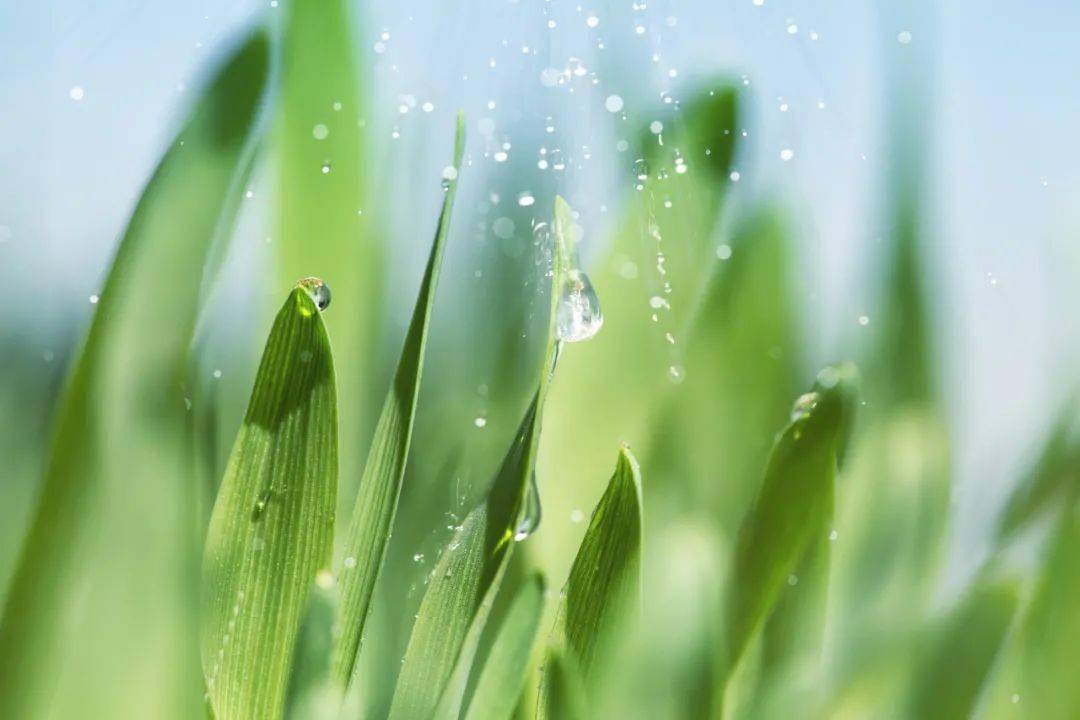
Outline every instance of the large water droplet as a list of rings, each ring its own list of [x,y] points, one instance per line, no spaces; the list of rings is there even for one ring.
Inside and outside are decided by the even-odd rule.
[[[523,541],[536,530],[540,523],[542,513],[536,476],[534,471],[530,478],[525,498],[524,514],[515,531],[514,540],[518,542]]]
[[[577,342],[591,339],[600,329],[603,323],[603,318],[598,297],[587,275],[579,269],[571,269],[566,272],[562,285],[556,316],[556,334],[558,339],[567,342]]]
[[[643,182],[647,180],[649,176],[649,167],[646,160],[639,158],[633,163],[632,171],[636,178],[638,180]]]
[[[306,291],[319,311],[323,311],[329,306],[331,299],[331,293],[329,287],[319,277],[308,277],[299,281],[298,285]]]

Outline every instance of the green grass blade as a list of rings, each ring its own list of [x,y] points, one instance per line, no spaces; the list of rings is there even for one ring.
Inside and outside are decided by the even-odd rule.
[[[298,287],[291,292],[277,316],[267,342],[245,418],[240,428],[211,518],[204,559],[205,614],[202,652],[209,693],[216,718],[276,718],[282,714],[294,644],[308,594],[317,573],[328,568],[331,553],[337,483],[337,425],[334,371],[329,342],[320,313],[305,289]]]
[[[537,637],[544,604],[545,585],[542,575],[534,574],[518,591],[497,631],[491,651],[481,669],[465,715],[465,720],[503,720],[512,716],[525,682],[530,658]]]
[[[551,647],[545,665],[545,694],[537,710],[536,718],[551,718],[555,720],[584,720],[592,716],[588,713],[584,689],[580,680],[580,673],[571,656],[565,653],[559,647]]]
[[[948,619],[920,664],[911,694],[911,709],[909,717],[930,720],[946,720],[971,717],[983,687],[1013,619],[1018,602],[1018,591],[1014,583],[1001,581],[979,581]]]
[[[278,165],[276,198],[277,232],[273,244],[277,251],[278,287],[289,287],[298,277],[321,275],[334,291],[334,304],[352,311],[330,314],[325,320],[334,343],[340,395],[341,475],[342,491],[338,509],[344,518],[351,507],[386,377],[379,339],[386,262],[374,190],[365,179],[378,162],[375,149],[367,144],[365,129],[373,119],[366,103],[366,78],[361,76],[353,8],[361,5],[340,0],[291,0],[282,3],[278,111],[275,119],[274,150]]]
[[[222,67],[202,95],[145,188],[117,250],[84,345],[61,398],[37,509],[6,601],[0,632],[0,717],[33,718],[51,708],[52,716],[188,718],[200,710],[194,598],[188,597],[198,574],[196,495],[183,391],[189,345],[198,312],[203,269],[214,239],[230,228],[250,163],[253,134],[268,73],[268,43],[261,31],[248,40]]]
[[[1017,485],[1003,510],[998,529],[998,540],[1006,540],[1051,508],[1060,500],[1080,493],[1080,423],[1076,403],[1070,401],[1059,415],[1034,467]]]
[[[671,387],[654,418],[656,428],[645,457],[650,474],[649,499],[651,516],[674,514],[702,514],[716,519],[727,536],[734,537],[739,521],[756,493],[776,428],[784,426],[791,399],[799,390],[800,357],[795,306],[792,300],[791,250],[787,231],[776,208],[764,206],[738,225],[730,240],[731,257],[717,264],[687,335],[677,340],[684,349],[685,382]]]
[[[744,519],[736,543],[724,612],[723,681],[734,669],[751,638],[773,609],[785,584],[814,539],[826,532],[827,519],[831,516],[837,460],[842,456],[853,409],[855,371],[852,365],[830,366],[821,372],[812,392],[798,399],[791,421],[776,441],[755,503]]]
[[[626,446],[619,451],[616,467],[606,490],[594,510],[590,523],[574,561],[564,591],[564,598],[552,640],[554,644],[565,647],[565,652],[573,658],[583,686],[592,689],[602,669],[600,660],[614,639],[616,630],[625,627],[624,621],[631,619],[629,628],[636,628],[641,606],[640,554],[642,537],[642,512],[640,467]],[[550,683],[545,681],[541,688],[538,717],[558,717],[550,700]],[[549,675],[554,671],[549,667],[544,674]]]
[[[569,211],[562,198],[556,198],[555,227],[546,350],[536,393],[519,426],[486,498],[470,511],[435,564],[411,634],[389,713],[392,720],[432,717],[435,713],[455,715],[462,699],[474,653],[525,512],[526,501],[536,462],[542,414],[556,358],[555,320],[560,288],[566,267],[567,238],[563,231]]]
[[[641,602],[640,552],[642,537],[641,473],[637,461],[627,447],[623,446],[619,452],[616,467],[605,492],[595,508],[588,528],[573,564],[565,589],[564,624],[565,641],[586,681],[593,675],[599,659],[598,654],[624,610],[630,609],[635,617]]]
[[[345,549],[345,564],[339,575],[342,595],[338,625],[341,635],[336,641],[332,671],[335,680],[343,690],[348,687],[357,657],[374,587],[386,555],[390,534],[397,508],[412,434],[428,332],[445,242],[449,232],[452,207],[457,184],[455,179],[446,190],[436,233],[410,325],[392,384],[383,406],[357,496]],[[464,119],[459,115],[456,133],[453,167],[460,168],[464,142]]]

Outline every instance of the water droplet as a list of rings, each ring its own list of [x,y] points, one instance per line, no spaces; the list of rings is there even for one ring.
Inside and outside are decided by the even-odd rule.
[[[605,100],[605,109],[609,112],[616,113],[622,110],[624,106],[624,101],[622,97],[616,94],[610,94]]]
[[[787,582],[789,586],[793,586],[797,585],[798,581],[798,575],[792,574],[788,576]]]
[[[668,370],[668,374],[670,381],[674,384],[681,384],[685,379],[685,371],[683,367],[679,365],[671,365]]]
[[[323,569],[318,572],[316,576],[316,584],[323,589],[328,589],[334,586],[334,578],[331,572],[327,569]]]
[[[1012,693],[1010,700],[1012,704],[1018,704],[1021,698],[1019,694],[1014,693],[1013,695]]]
[[[587,275],[579,269],[571,269],[566,272],[561,289],[556,318],[556,335],[559,340],[570,342],[576,342],[588,340],[595,336],[603,324],[603,318],[598,297]]]
[[[323,140],[327,138],[329,134],[329,129],[325,124],[319,123],[314,126],[312,132],[313,137],[317,140]]]
[[[796,422],[809,417],[820,399],[820,395],[816,392],[810,392],[802,395],[794,402],[790,415],[791,422]]]
[[[95,294],[93,294],[89,296],[89,302],[92,304],[97,304],[99,301],[99,296]]]
[[[331,166],[330,162],[324,162],[321,166],[320,170],[322,174],[329,174],[331,170]]]
[[[69,96],[72,100],[77,101],[81,101],[85,97],[85,93],[84,89],[80,86],[77,85],[72,87],[69,91]]]
[[[577,524],[581,523],[585,517],[583,513],[580,509],[576,508],[571,511],[570,515],[570,519],[572,523]]]
[[[527,489],[523,516],[515,531],[514,540],[518,542],[523,541],[536,530],[539,525],[542,513],[536,476],[533,472]]]
[[[417,553],[413,555],[413,561],[418,563],[424,560],[424,553]]]
[[[646,181],[649,176],[649,167],[647,162],[644,159],[640,158],[634,161],[632,169],[633,173],[638,180],[642,182]]]
[[[726,244],[722,244],[717,248],[716,253],[717,257],[721,260],[725,260],[729,259],[732,255],[732,248]]]
[[[785,148],[780,151],[780,159],[786,162],[791,161],[794,157],[794,151],[790,148]]]
[[[473,420],[475,427],[480,428],[484,428],[487,423],[487,419],[482,416],[478,416]]]
[[[907,45],[911,43],[912,39],[912,32],[905,30],[898,33],[897,38],[898,42],[903,45]]]
[[[319,311],[324,311],[329,305],[331,301],[331,293],[329,287],[325,284],[323,280],[317,277],[307,277],[298,281],[298,285],[304,289],[317,307]]]
[[[344,559],[344,567],[348,569],[354,569],[357,565],[357,559],[353,556],[349,556]]]
[[[599,18],[595,15],[589,15],[586,20],[586,25],[591,28],[595,28],[600,24]]]
[[[869,317],[865,315],[860,315],[858,318],[859,325],[863,326],[867,326],[870,321]]]
[[[829,532],[828,539],[831,541],[835,541],[838,537],[838,531],[834,529]]]
[[[271,496],[271,489],[265,489],[260,495],[255,504],[253,510],[253,519],[256,520],[260,519],[265,511]]]
[[[530,192],[526,191],[519,194],[518,197],[518,202],[519,206],[524,207],[532,206],[535,202],[535,198]]]

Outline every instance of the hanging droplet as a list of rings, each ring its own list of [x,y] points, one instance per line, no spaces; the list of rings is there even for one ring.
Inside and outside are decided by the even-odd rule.
[[[535,470],[530,477],[530,481],[526,493],[524,511],[522,518],[515,531],[514,540],[518,542],[523,541],[536,530],[540,523],[542,512]]]
[[[603,323],[603,318],[598,297],[587,275],[579,269],[571,269],[566,272],[562,285],[556,316],[556,335],[559,340],[570,342],[577,342],[592,339],[600,329]]]
[[[329,306],[331,299],[331,293],[329,288],[322,279],[315,277],[307,277],[299,281],[298,285],[306,291],[320,312],[325,310]]]

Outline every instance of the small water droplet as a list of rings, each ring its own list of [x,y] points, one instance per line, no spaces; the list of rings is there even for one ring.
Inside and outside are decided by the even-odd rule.
[[[798,581],[798,575],[792,574],[788,576],[787,582],[789,586],[793,586],[797,585]]]
[[[271,489],[265,489],[260,495],[255,504],[253,510],[253,519],[257,520],[261,518],[265,511],[271,496]]]
[[[794,402],[790,415],[791,422],[795,422],[809,417],[820,399],[820,395],[816,392],[810,392],[802,395]]]
[[[329,174],[331,170],[331,166],[330,162],[324,162],[321,166],[320,170],[322,174]]]
[[[324,124],[320,123],[313,126],[312,133],[315,140],[325,140],[329,135],[329,128]]]
[[[649,174],[649,167],[647,162],[642,157],[634,161],[632,168],[633,173],[637,179],[642,182],[648,180]]]
[[[514,540],[520,542],[524,540],[536,530],[539,525],[542,514],[537,479],[534,471],[531,476],[525,499],[524,514],[515,531]]]
[[[685,378],[685,369],[680,365],[671,365],[668,370],[668,375],[671,382],[675,384],[681,384]]]
[[[624,108],[624,100],[620,95],[612,94],[605,99],[605,109],[611,113],[618,113]]]
[[[424,560],[424,554],[422,553],[417,553],[413,555],[413,561],[418,563]]]
[[[519,206],[524,207],[532,206],[535,202],[535,198],[530,192],[526,191],[519,194],[517,199]]]
[[[603,324],[603,318],[598,297],[587,275],[579,269],[571,269],[565,273],[556,314],[556,335],[559,340],[570,342],[576,342],[588,340],[595,336]]]
[[[570,519],[572,523],[577,524],[581,523],[584,518],[583,512],[579,509],[576,508],[571,511],[570,515]]]
[[[348,569],[354,569],[357,565],[357,559],[353,556],[349,556],[344,559],[344,567]]]
[[[298,285],[304,289],[317,307],[319,311],[324,311],[329,305],[331,301],[331,293],[329,288],[322,279],[315,277],[307,277],[298,281]]]
[[[478,428],[484,428],[487,423],[487,419],[482,416],[477,416],[474,420],[474,425]]]
[[[830,541],[835,541],[838,537],[838,531],[834,529],[829,532],[828,537]]]

